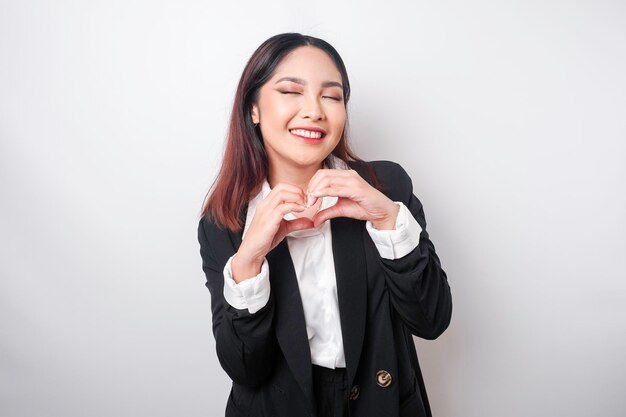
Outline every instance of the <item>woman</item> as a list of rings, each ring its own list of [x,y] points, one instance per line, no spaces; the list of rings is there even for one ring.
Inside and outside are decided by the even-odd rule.
[[[213,327],[219,361],[234,383],[226,408],[226,416],[431,416],[412,335],[434,340],[448,327],[451,314],[451,297],[447,279],[427,233],[422,205],[412,192],[412,182],[402,167],[389,161],[363,162],[352,153],[347,142],[347,104],[351,90],[343,61],[333,47],[321,39],[288,32],[268,39],[255,51],[245,67],[237,89],[222,167],[205,203],[198,231],[204,270],[211,295]]]

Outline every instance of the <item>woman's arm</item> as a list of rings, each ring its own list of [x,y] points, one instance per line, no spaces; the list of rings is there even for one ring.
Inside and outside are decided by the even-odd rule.
[[[218,228],[206,217],[200,220],[198,231],[198,237],[202,259],[202,266],[206,276],[206,285],[210,292],[211,296],[212,320],[218,358],[222,367],[233,381],[242,385],[252,387],[261,385],[272,371],[277,349],[273,323],[274,304],[271,294],[268,302],[264,307],[252,314],[246,309],[242,310],[232,307],[225,299],[223,294],[224,284],[224,267],[228,258],[222,250],[216,251],[214,245],[230,246],[230,239],[226,231]]]
[[[384,184],[384,176],[394,181],[395,187],[398,191],[389,197],[393,200],[403,202],[421,227],[419,242],[415,249],[401,258],[392,260],[381,258],[381,262],[386,275],[386,282],[392,305],[404,322],[414,335],[427,339],[434,339],[443,333],[450,323],[452,310],[451,293],[446,274],[442,268],[434,247],[426,230],[426,222],[422,204],[413,193],[412,182],[405,170],[398,164],[386,162],[395,166],[385,175],[379,175]]]

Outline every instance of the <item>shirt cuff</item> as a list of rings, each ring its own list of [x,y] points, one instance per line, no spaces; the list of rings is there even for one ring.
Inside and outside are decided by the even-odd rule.
[[[366,228],[372,239],[381,257],[387,259],[398,259],[407,255],[417,247],[422,229],[421,227],[405,205],[401,202],[394,202],[400,206],[396,221],[395,230],[377,230],[370,221],[366,221]]]
[[[242,310],[247,309],[252,315],[265,306],[269,300],[270,294],[269,267],[267,259],[264,259],[260,273],[253,277],[237,283],[233,280],[231,263],[234,255],[227,261],[223,271],[224,279],[224,286],[223,293],[226,300],[232,307]]]

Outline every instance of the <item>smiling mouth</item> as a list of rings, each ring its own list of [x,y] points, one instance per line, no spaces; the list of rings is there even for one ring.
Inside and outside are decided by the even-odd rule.
[[[289,130],[289,132],[294,135],[299,137],[302,138],[310,140],[319,140],[323,139],[326,135],[326,134],[322,132],[312,131],[301,129],[293,129]]]

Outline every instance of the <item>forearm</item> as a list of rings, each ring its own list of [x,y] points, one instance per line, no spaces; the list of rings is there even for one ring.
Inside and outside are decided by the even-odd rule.
[[[422,204],[413,193],[411,188],[407,206],[413,218],[417,221],[421,228],[419,243],[415,249],[402,258],[392,260],[388,259],[382,259],[382,263],[386,273],[387,286],[389,290],[392,303],[399,314],[414,334],[427,339],[433,339],[437,337],[448,327],[451,317],[452,305],[451,294],[446,275],[442,268],[434,247],[426,230],[426,222]]]
[[[219,242],[226,241],[225,237],[220,235],[221,232],[210,223],[201,221],[198,233],[203,270],[206,277],[206,285],[210,292],[213,324],[213,331],[215,338],[218,357],[222,366],[232,380],[243,385],[252,386],[260,384],[272,371],[276,349],[276,344],[273,326],[273,316],[274,312],[273,303],[269,295],[269,288],[267,300],[258,300],[259,308],[252,313],[246,309],[238,309],[229,304],[224,295],[225,285],[224,269],[228,259],[229,252],[219,250]]]

